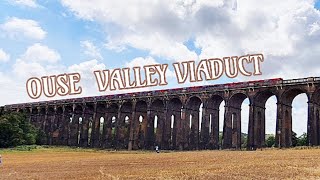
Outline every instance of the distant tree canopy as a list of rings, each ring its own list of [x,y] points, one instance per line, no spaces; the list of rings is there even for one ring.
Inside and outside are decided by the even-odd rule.
[[[274,147],[275,145],[275,136],[273,135],[269,135],[266,140],[265,143],[267,148],[268,147]]]
[[[307,133],[304,133],[300,136],[298,138],[296,133],[292,131],[292,145],[293,147],[298,146],[307,146],[308,144],[307,137]],[[266,139],[266,143],[265,141],[266,147],[274,147],[275,145],[275,136],[273,135],[269,135]]]
[[[39,131],[32,125],[30,124],[25,115],[21,113],[14,112],[12,113],[8,113],[0,116],[0,148],[14,147],[20,145],[28,145],[35,144],[38,138]]]
[[[303,133],[301,136],[297,137],[297,134],[294,132],[292,132],[292,146],[306,146],[308,145],[307,134],[308,133]]]

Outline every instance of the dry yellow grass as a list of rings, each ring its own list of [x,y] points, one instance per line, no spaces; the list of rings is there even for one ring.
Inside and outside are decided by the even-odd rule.
[[[320,149],[286,150],[242,151],[205,151],[183,152],[156,153],[152,152],[118,152],[96,151],[91,150],[77,151],[68,149],[55,148],[51,149],[42,149],[29,152],[2,152],[3,163],[0,168],[0,179],[320,179]]]

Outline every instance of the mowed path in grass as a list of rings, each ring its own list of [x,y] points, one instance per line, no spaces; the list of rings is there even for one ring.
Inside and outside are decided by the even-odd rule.
[[[155,152],[115,152],[88,150],[77,150],[57,148],[51,148],[47,149],[40,149],[29,152],[6,151],[2,152],[3,163],[0,167],[0,179],[320,179],[320,149],[309,149],[297,150],[293,149],[283,150],[243,151],[206,151],[155,153]]]

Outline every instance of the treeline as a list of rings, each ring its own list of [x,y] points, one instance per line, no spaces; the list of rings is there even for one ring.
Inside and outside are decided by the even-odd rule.
[[[307,133],[304,133],[300,136],[296,136],[298,135],[294,132],[292,132],[292,145],[293,147],[300,146],[308,146]],[[276,139],[275,140],[275,135],[271,134],[266,136],[265,145],[265,147],[275,147]],[[247,146],[247,141],[248,135],[244,133],[241,133],[241,148],[246,148]],[[219,142],[221,145],[222,135],[224,133],[220,132],[219,137],[220,142]]]
[[[298,137],[296,133],[294,132],[292,132],[292,145],[293,147],[300,146],[308,146],[307,133],[303,133],[302,135]],[[269,135],[268,138],[267,137],[265,144],[266,142],[266,147],[275,147],[275,142],[276,140],[274,135]]]
[[[7,113],[0,116],[0,148],[16,147],[17,146],[22,145],[26,145],[41,144],[41,139],[43,136],[43,132],[36,128],[29,122],[24,114],[16,112],[11,112],[13,113]]]

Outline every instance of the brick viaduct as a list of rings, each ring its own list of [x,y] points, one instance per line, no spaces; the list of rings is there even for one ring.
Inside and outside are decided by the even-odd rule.
[[[307,136],[309,145],[320,145],[320,77],[313,77],[290,80],[272,79],[216,85],[182,88],[135,93],[92,97],[34,103],[0,106],[0,113],[11,111],[25,112],[30,122],[45,132],[44,144],[57,145],[135,150],[140,149],[153,149],[156,145],[163,149],[191,150],[202,149],[218,149],[241,148],[241,105],[245,99],[249,98],[249,116],[247,146],[249,150],[265,147],[265,106],[267,99],[274,95],[277,99],[276,138],[276,146],[287,147],[292,146],[292,103],[294,98],[301,93],[306,93],[308,100],[308,115]],[[222,139],[220,144],[219,137],[219,107],[223,100],[225,102],[224,123]],[[199,109],[202,103],[202,120],[199,119]]]

